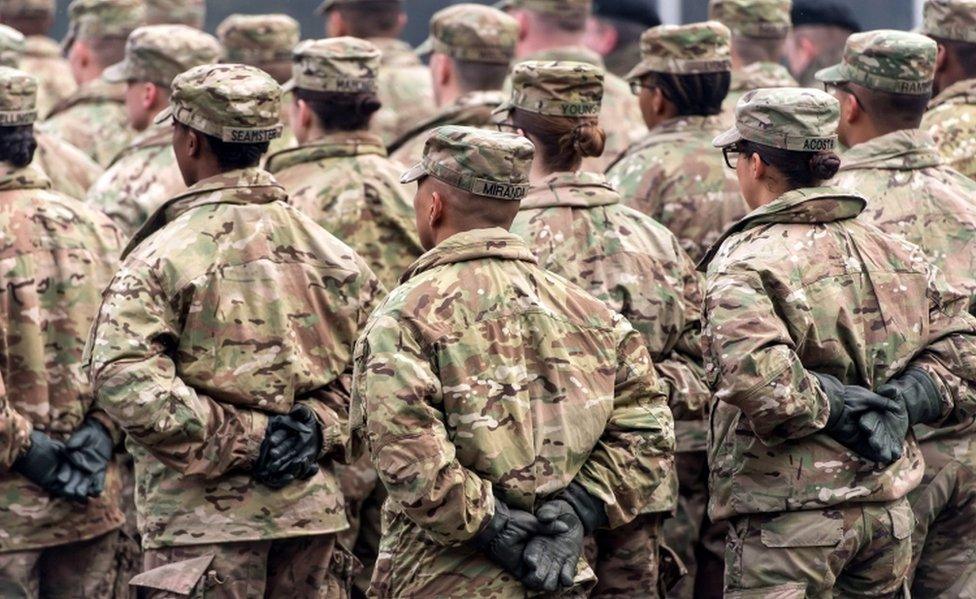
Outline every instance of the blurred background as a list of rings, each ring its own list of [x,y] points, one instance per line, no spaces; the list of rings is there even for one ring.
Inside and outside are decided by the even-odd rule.
[[[302,24],[304,38],[319,37],[323,35],[323,22],[313,12],[322,0],[208,0],[208,30],[213,32],[219,22],[228,15],[236,12],[251,13],[283,12],[291,15]],[[908,29],[914,27],[922,4],[920,0],[848,0],[865,29],[889,28]],[[439,9],[460,2],[448,0],[405,0],[410,20],[404,37],[416,46],[426,37],[429,17]],[[702,21],[707,15],[707,0],[658,0],[659,11],[664,21],[669,23]],[[54,35],[59,39],[67,28],[66,8],[71,0],[58,0],[58,16]],[[481,1],[482,5],[494,2]]]

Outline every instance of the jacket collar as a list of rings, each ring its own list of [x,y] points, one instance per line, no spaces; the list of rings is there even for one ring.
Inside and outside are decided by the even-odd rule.
[[[976,79],[970,79],[957,82],[944,90],[929,103],[929,110],[944,104],[976,104]]]
[[[595,52],[583,46],[566,46],[562,47],[554,48],[537,52],[525,58],[519,61],[567,61],[582,62],[605,69],[605,64],[603,58]]]
[[[413,66],[422,64],[414,52],[412,47],[405,41],[394,38],[368,38],[368,41],[377,47],[381,54],[381,62],[382,66]]]
[[[776,87],[793,87],[798,85],[787,69],[780,64],[768,62],[758,62],[746,66],[741,69],[733,71],[730,91],[741,92],[759,88]]]
[[[168,124],[154,124],[137,135],[130,144],[130,145],[118,153],[112,160],[109,166],[113,165],[123,158],[141,149],[163,147],[170,147],[172,144],[172,127]]]
[[[305,145],[280,151],[270,156],[267,160],[266,167],[269,172],[276,173],[295,165],[313,162],[330,158],[345,158],[371,154],[386,157],[387,153],[382,141],[379,137],[372,133],[364,131],[333,133]]]
[[[865,168],[896,170],[921,169],[942,165],[943,161],[931,136],[921,130],[903,130],[884,135],[853,147],[843,154],[841,172]]]
[[[721,115],[707,116],[702,116],[695,115],[691,116],[680,116],[660,123],[650,130],[651,136],[679,133],[690,131],[696,131],[719,132],[723,131],[727,128]]]
[[[125,84],[109,83],[101,77],[83,85],[74,93],[57,104],[50,112],[47,118],[64,111],[78,104],[89,102],[101,102],[124,103]]]
[[[189,210],[203,206],[215,204],[234,204],[238,205],[257,204],[265,204],[288,199],[284,189],[269,173],[257,167],[226,172],[198,182],[184,192],[170,199],[159,208],[154,213],[132,238],[123,253],[123,259],[143,241],[170,222]]]
[[[8,163],[0,162],[0,192],[21,190],[26,189],[50,189],[52,185],[50,180],[38,170],[31,166],[23,167],[15,167]]]
[[[585,208],[612,205],[620,203],[620,196],[602,174],[588,172],[564,173],[552,173],[542,183],[533,186],[521,203],[520,210],[524,210],[557,207],[570,207]]]
[[[501,228],[491,228],[487,229],[476,229],[455,234],[424,254],[413,263],[401,277],[400,282],[404,283],[424,272],[440,266],[488,258],[502,260],[514,260],[537,264],[536,259],[524,241],[519,237]]]
[[[856,218],[866,208],[867,202],[866,198],[852,191],[834,187],[799,188],[785,194],[768,204],[756,209],[732,226],[713,244],[699,264],[699,270],[704,272],[726,239],[737,234],[759,226],[770,224],[824,224]]]

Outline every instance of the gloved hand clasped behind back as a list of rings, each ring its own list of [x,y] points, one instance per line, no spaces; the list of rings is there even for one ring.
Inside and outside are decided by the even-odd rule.
[[[270,418],[262,444],[259,457],[254,467],[254,477],[260,482],[272,488],[282,488],[295,480],[307,480],[318,472],[317,462],[323,443],[321,427],[313,411],[303,404],[296,404],[288,415],[275,415]]]
[[[901,458],[907,428],[903,429],[899,423],[897,402],[860,386],[846,385],[833,376],[819,373],[812,373],[819,382],[828,398],[830,409],[829,419],[824,431],[838,442],[865,459],[885,465],[889,465]]]

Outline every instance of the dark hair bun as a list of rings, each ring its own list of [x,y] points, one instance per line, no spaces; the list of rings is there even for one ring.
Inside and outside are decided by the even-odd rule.
[[[815,179],[824,180],[832,179],[837,173],[841,165],[841,160],[839,156],[830,152],[823,152],[812,155],[809,164],[811,173]]]
[[[356,103],[356,112],[363,117],[369,117],[381,109],[382,105],[377,96],[373,94],[363,94],[358,97]]]
[[[598,157],[602,155],[605,149],[606,141],[606,133],[597,122],[585,122],[575,127],[571,133],[573,146],[579,156],[586,157]]]

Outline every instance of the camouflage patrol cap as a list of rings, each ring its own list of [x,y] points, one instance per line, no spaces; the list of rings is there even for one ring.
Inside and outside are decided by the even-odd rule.
[[[736,35],[755,38],[778,38],[785,37],[791,29],[791,16],[792,0],[710,0],[709,7],[709,18],[723,23]]]
[[[37,119],[36,101],[38,84],[35,77],[19,70],[4,66],[0,68],[0,127],[12,127],[28,125],[34,123]]]
[[[731,54],[730,50],[731,34],[726,26],[716,21],[710,21],[680,26],[670,25],[658,26],[645,31],[641,38],[641,48],[642,60],[625,78],[629,80],[642,77],[652,72],[675,74],[693,74],[714,73],[731,71]]]
[[[286,92],[298,88],[324,92],[353,93],[377,92],[376,78],[380,67],[381,51],[369,41],[351,37],[340,37],[320,40],[308,40],[301,43],[294,50],[293,78],[283,86]]]
[[[583,13],[591,15],[593,0],[502,0],[494,5],[497,8],[503,9],[516,8],[522,8],[541,13],[545,13],[560,16],[565,16]]]
[[[202,29],[206,18],[206,0],[146,0],[147,10],[147,24],[180,24]]]
[[[507,65],[513,60],[520,30],[518,22],[514,18],[495,8],[473,4],[459,4],[442,10],[435,14],[430,20],[430,37],[416,50],[419,55],[438,52],[459,60]]]
[[[317,15],[322,15],[332,8],[339,6],[362,5],[366,6],[372,3],[396,1],[402,4],[403,0],[324,0],[318,7],[315,12]]]
[[[53,14],[56,10],[56,0],[0,0],[0,15],[19,17]]]
[[[840,117],[839,102],[832,96],[819,90],[802,88],[768,88],[747,92],[739,101],[735,109],[736,121],[734,127],[714,139],[713,146],[722,147],[744,140],[786,150],[814,152],[833,151],[837,144],[837,129]]]
[[[931,93],[934,80],[938,47],[935,41],[923,35],[893,30],[878,30],[852,35],[848,38],[841,63],[817,72],[816,79],[824,83],[840,83],[851,82],[877,91],[911,95],[923,95]]]
[[[0,24],[0,66],[17,68],[26,49],[26,41],[24,35],[11,27]]]
[[[426,141],[422,161],[406,172],[400,180],[404,184],[416,181],[426,176],[431,176],[447,184],[475,195],[499,200],[522,201],[529,189],[529,174],[535,151],[533,145],[527,138],[514,134],[457,126],[443,126],[433,130]]]
[[[921,32],[926,35],[947,40],[972,43],[976,43],[976,0],[926,0],[923,11],[924,17]]]
[[[506,112],[516,108],[536,114],[573,118],[596,117],[600,114],[604,90],[604,70],[591,64],[578,62],[550,62],[526,61],[515,66],[512,73],[512,90],[510,99],[495,110],[494,114]]]
[[[77,39],[127,38],[131,32],[146,23],[146,8],[143,0],[73,0],[68,7],[69,15],[69,29],[62,43],[62,48],[66,53]]]
[[[237,64],[199,65],[177,76],[173,81],[170,106],[157,117],[156,123],[161,124],[171,118],[187,126],[231,143],[259,143],[268,142],[281,136],[283,127],[280,122],[281,88],[271,76],[256,67]]]
[[[197,29],[184,25],[152,25],[141,27],[134,31],[127,40],[124,60],[106,69],[103,76],[108,82],[145,81],[168,87],[177,75],[195,66],[214,63],[221,59],[222,48],[216,38]]]
[[[235,63],[258,64],[291,60],[293,50],[300,40],[300,27],[298,22],[290,16],[283,14],[250,15],[234,14],[226,18],[217,28],[217,35],[225,50],[225,61]]]

